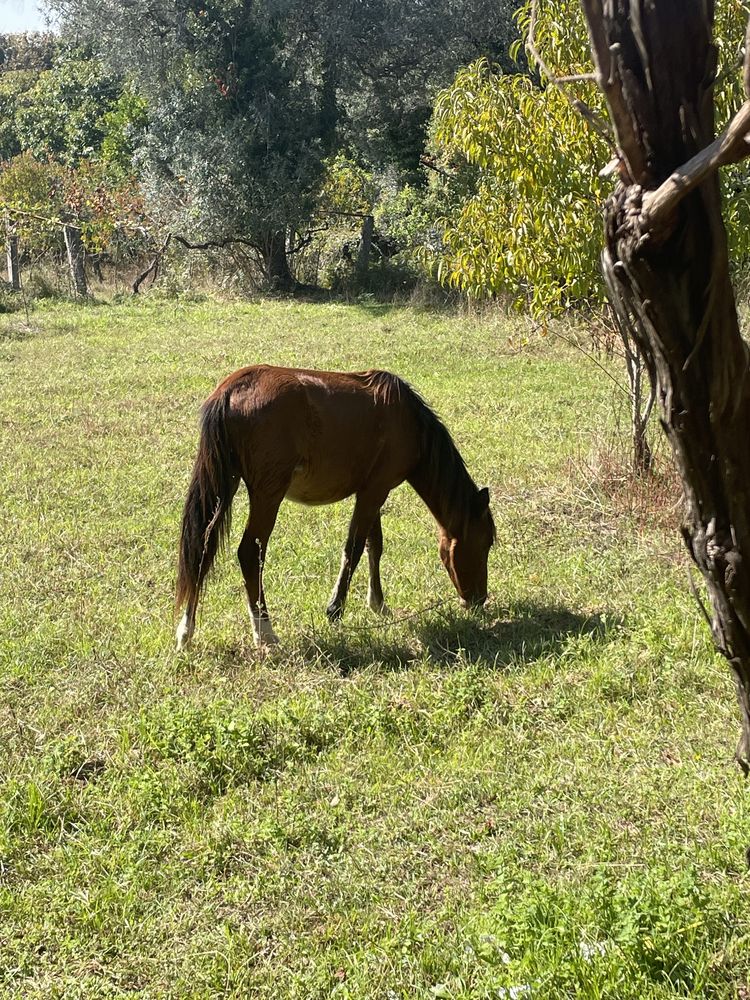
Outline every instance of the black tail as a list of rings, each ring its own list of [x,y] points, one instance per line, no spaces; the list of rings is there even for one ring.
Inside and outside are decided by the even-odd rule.
[[[176,606],[178,610],[186,603],[194,608],[217,552],[227,537],[231,522],[231,506],[238,480],[230,446],[227,438],[226,417],[230,394],[225,392],[221,396],[208,398],[202,409],[200,443],[186,500],[182,521],[176,594]]]

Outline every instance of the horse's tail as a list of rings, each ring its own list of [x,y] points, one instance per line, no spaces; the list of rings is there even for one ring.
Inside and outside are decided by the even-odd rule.
[[[216,555],[228,535],[231,523],[231,506],[237,483],[237,474],[227,434],[226,419],[230,393],[224,392],[208,399],[202,408],[200,441],[186,500],[182,520],[176,593],[176,605],[177,611],[186,603],[194,609],[199,598],[204,582]]]

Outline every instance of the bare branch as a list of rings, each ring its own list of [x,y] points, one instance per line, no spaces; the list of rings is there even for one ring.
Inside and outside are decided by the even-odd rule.
[[[0,210],[15,216],[26,218],[43,223],[50,226],[63,229],[72,222],[79,224],[81,220],[77,218],[66,220],[47,217],[34,212],[19,209],[0,202]],[[113,229],[138,233],[147,238],[151,237],[149,231],[139,223],[132,223],[121,220],[116,220],[112,223]]]
[[[136,296],[139,292],[140,286],[147,277],[153,273],[153,278],[152,285],[156,280],[160,264],[164,254],[168,248],[172,238],[172,234],[168,234],[161,248],[156,252],[154,257],[149,265],[135,280],[132,285],[132,294]]]
[[[554,78],[554,83],[558,85],[579,82],[592,82],[596,83],[598,79],[595,73],[591,72],[592,73],[586,73],[558,76]]]
[[[449,180],[452,180],[456,175],[457,171],[448,171],[436,165],[435,158],[427,154],[422,154],[420,157],[420,165],[425,167],[444,177]]]
[[[238,237],[229,237],[222,239],[208,240],[201,243],[193,243],[182,236],[177,234],[172,234],[172,238],[186,249],[198,250],[224,249],[237,244],[242,245],[250,248],[256,251],[260,252],[260,248],[250,241],[244,238]]]
[[[574,109],[586,119],[594,130],[605,140],[612,149],[614,149],[614,141],[612,131],[604,120],[583,101],[568,96],[568,99]],[[566,78],[559,78],[560,83]]]
[[[363,219],[373,213],[365,212],[352,212],[333,210],[323,209],[317,214],[334,217],[352,218]]]
[[[305,235],[300,237],[298,241],[288,246],[287,253],[290,256],[304,249],[311,244],[315,236],[321,233],[328,232],[329,228],[327,224],[322,225],[322,226],[308,230]]]
[[[641,182],[646,179],[647,169],[646,159],[638,137],[635,133],[634,124],[627,104],[623,94],[621,82],[616,74],[614,62],[618,54],[618,45],[610,45],[605,26],[602,0],[581,0],[589,28],[590,43],[596,66],[598,83],[607,100],[618,146],[630,176],[633,180]]]

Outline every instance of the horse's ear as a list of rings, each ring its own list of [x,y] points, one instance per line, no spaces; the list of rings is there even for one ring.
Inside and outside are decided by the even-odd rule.
[[[483,487],[477,491],[476,498],[476,508],[478,513],[482,513],[489,508],[490,496],[489,487]]]

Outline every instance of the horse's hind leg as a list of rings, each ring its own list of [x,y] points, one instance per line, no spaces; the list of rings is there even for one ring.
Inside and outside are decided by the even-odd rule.
[[[376,613],[387,615],[391,613],[384,601],[380,573],[380,564],[383,548],[383,541],[381,519],[381,514],[379,510],[368,534],[366,544],[368,553],[369,569],[369,581],[367,601],[369,607]]]
[[[283,494],[273,498],[251,498],[249,520],[238,549],[238,556],[244,579],[256,647],[264,647],[277,644],[279,641],[272,627],[265,599],[263,587],[263,570],[268,541],[273,529]]]
[[[379,522],[379,512],[385,497],[379,496],[376,502],[369,498],[364,498],[360,493],[356,500],[343,553],[341,567],[326,613],[333,622],[341,618],[352,577],[361,558],[376,517]]]
[[[197,608],[202,585],[213,561],[213,557],[205,563],[205,554],[208,543],[204,527],[203,534],[204,558],[201,559],[197,569],[197,581],[195,589],[191,588],[192,596],[187,599],[185,610],[176,631],[176,647],[178,652],[184,650],[190,642],[195,631]],[[234,477],[231,482],[225,499],[226,511],[230,508],[239,483],[239,477]]]
[[[178,652],[184,650],[190,642],[195,630],[196,608],[196,604],[188,603],[176,631],[176,647]]]

